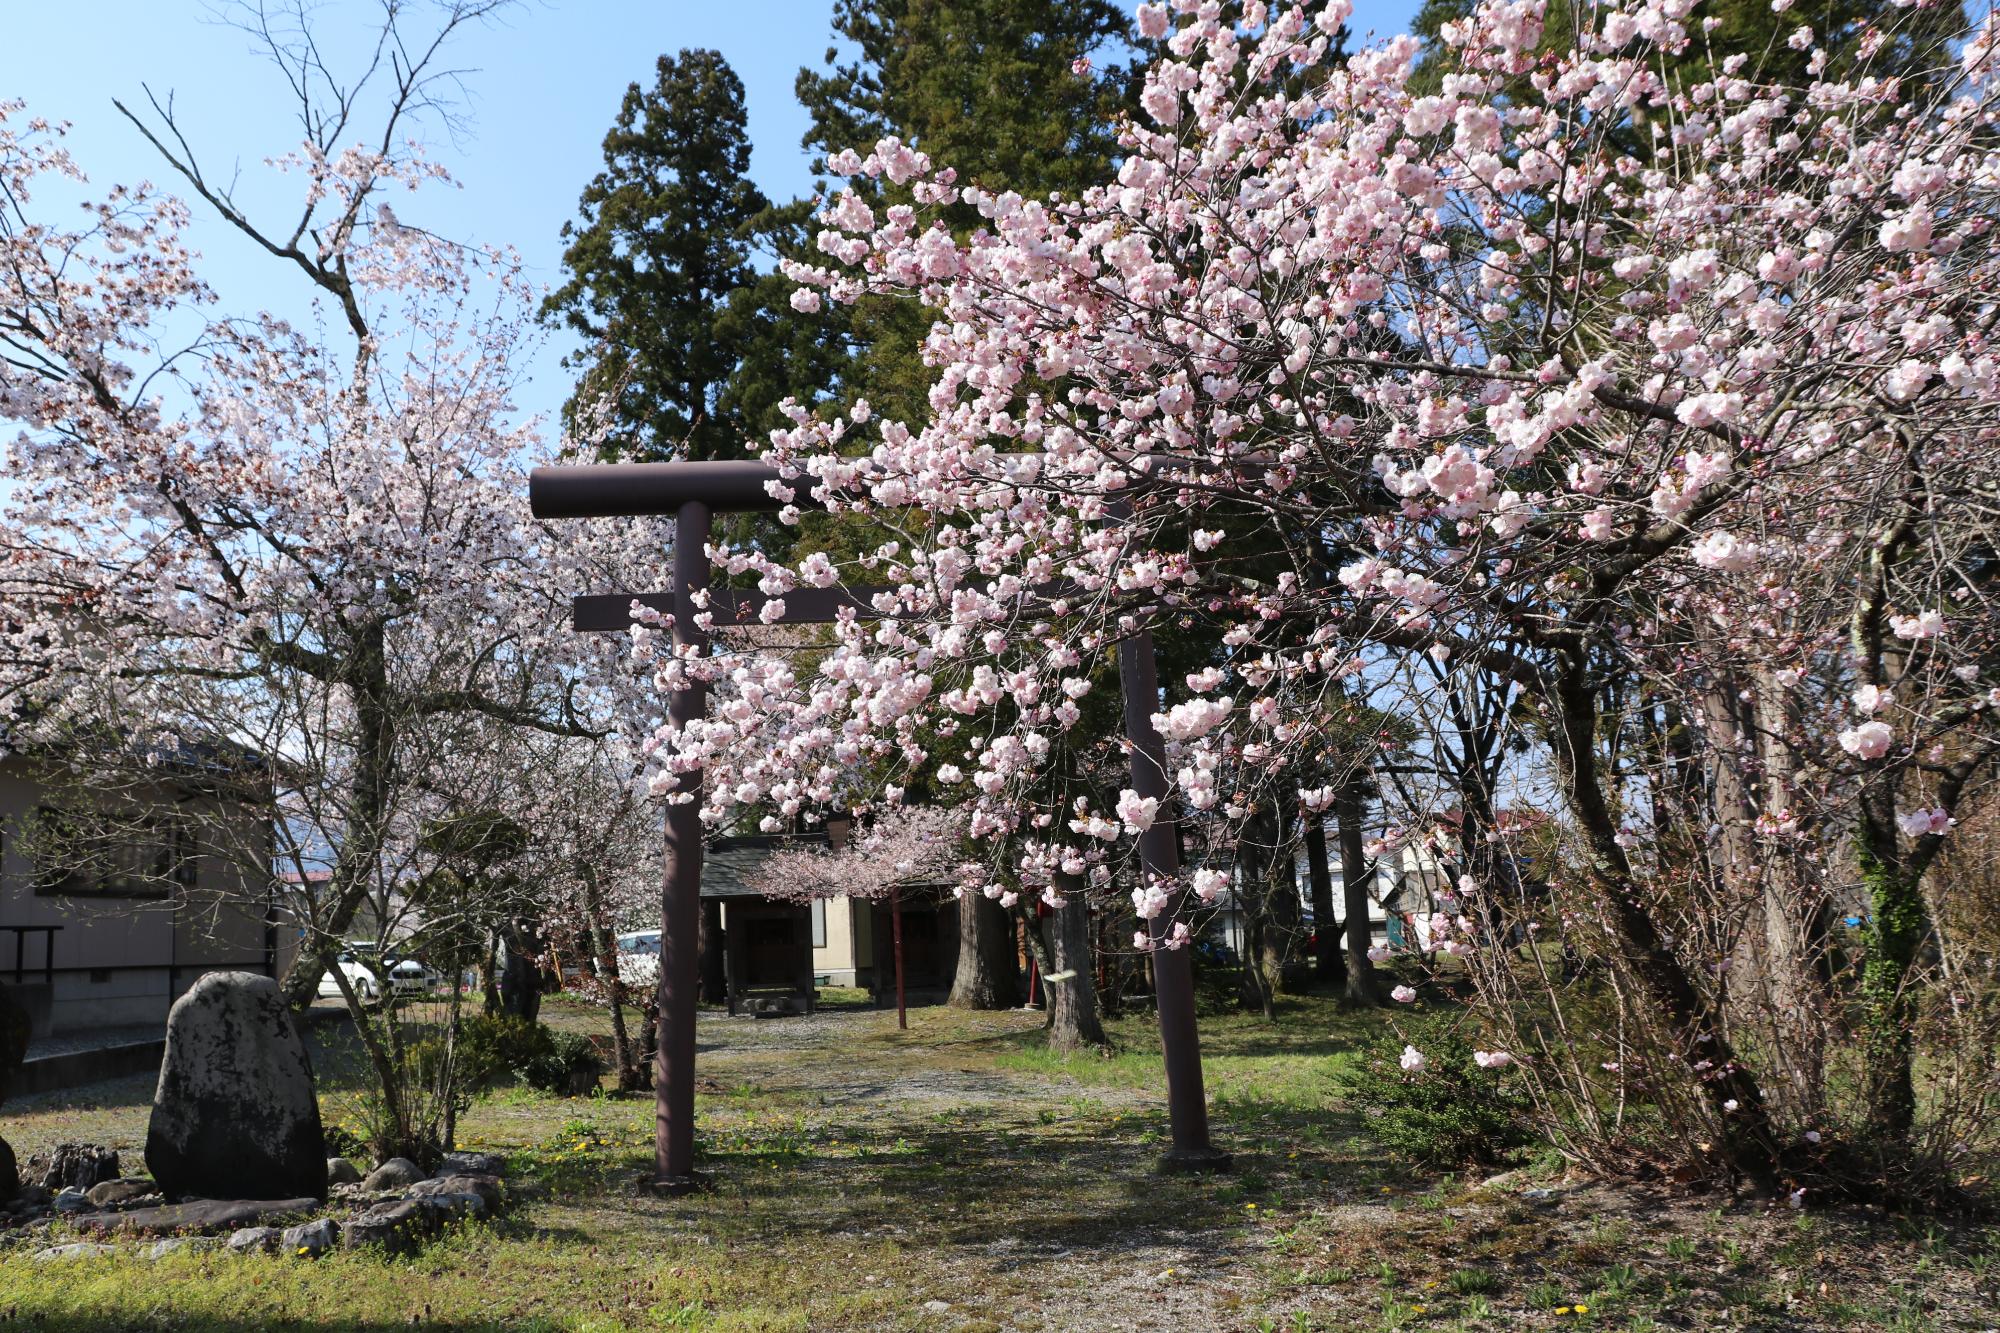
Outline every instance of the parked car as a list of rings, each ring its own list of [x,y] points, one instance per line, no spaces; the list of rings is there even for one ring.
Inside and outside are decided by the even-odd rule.
[[[629,987],[649,988],[658,985],[661,947],[661,930],[654,929],[617,936],[617,967],[619,979]]]
[[[419,960],[411,958],[392,959],[385,970],[394,993],[398,995],[427,994],[440,988],[444,982],[442,975]]]
[[[392,995],[401,996],[428,994],[443,985],[443,976],[417,959],[392,956],[380,960],[370,948],[351,948],[338,955],[335,965],[348,980],[358,998],[366,1004],[381,999],[384,978]],[[334,973],[330,970],[321,977],[317,993],[322,998],[341,998],[341,991]]]
[[[364,963],[356,952],[349,950],[338,955],[335,966],[347,980],[358,998],[365,1003],[376,1001],[380,995],[380,983],[374,971]],[[317,995],[324,999],[340,999],[344,995],[333,968],[321,975]]]

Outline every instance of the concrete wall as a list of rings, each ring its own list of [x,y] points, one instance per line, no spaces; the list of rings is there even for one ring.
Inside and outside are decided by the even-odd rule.
[[[175,807],[196,834],[192,887],[161,898],[39,893],[30,822],[48,804],[75,811],[79,802],[72,796],[53,797],[27,760],[17,755],[0,761],[0,927],[54,925],[51,1027],[56,1032],[162,1021],[170,1004],[206,970],[267,970],[268,835],[243,808],[209,799],[188,799]],[[43,935],[28,936],[23,981],[43,981]],[[0,929],[0,976],[14,977],[14,933]]]

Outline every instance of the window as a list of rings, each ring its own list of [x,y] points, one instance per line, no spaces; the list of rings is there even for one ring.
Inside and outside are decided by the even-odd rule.
[[[823,948],[827,947],[827,900],[815,898],[811,903],[811,916],[812,948]]]
[[[34,891],[41,896],[89,896],[113,898],[166,898],[177,888],[193,888],[195,873],[195,847],[191,828],[178,821],[146,820],[124,827],[104,827],[101,817],[43,807],[37,814],[32,850],[38,867]]]

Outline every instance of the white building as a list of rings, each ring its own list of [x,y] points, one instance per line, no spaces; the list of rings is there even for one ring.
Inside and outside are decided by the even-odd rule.
[[[144,802],[90,802],[70,792],[54,793],[29,758],[15,753],[0,760],[0,978],[29,1010],[35,1034],[163,1021],[172,1002],[205,972],[225,969],[275,974],[279,944],[268,873],[270,833],[240,802],[218,794],[214,783],[163,781]]]

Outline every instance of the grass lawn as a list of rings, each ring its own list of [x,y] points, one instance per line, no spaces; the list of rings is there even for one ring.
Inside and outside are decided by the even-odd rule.
[[[1202,1021],[1216,1139],[1237,1157],[1229,1176],[1168,1178],[1152,1171],[1166,1135],[1155,1039],[1143,1016],[1113,1022],[1118,1054],[1061,1059],[1042,1048],[1037,1015],[916,1009],[904,1034],[889,1013],[847,1008],[791,1020],[702,1019],[701,1150],[717,1187],[705,1197],[657,1200],[634,1188],[650,1160],[651,1101],[503,1093],[481,1100],[463,1126],[463,1146],[508,1152],[533,1197],[505,1219],[459,1232],[414,1259],[181,1256],[154,1264],[131,1257],[34,1263],[23,1250],[0,1251],[0,1324],[47,1330],[502,1329],[593,1331],[679,1329],[1519,1329],[1990,1329],[2000,1321],[2000,1235],[1987,1230],[1563,1183],[1552,1164],[1503,1188],[1405,1170],[1384,1158],[1362,1119],[1339,1106],[1334,1078],[1382,1022],[1308,999],[1288,1004],[1275,1025],[1244,1015]],[[151,1083],[142,1077],[8,1105],[4,1133],[21,1154],[62,1139],[98,1141],[139,1152]],[[544,1014],[559,1026],[596,1030],[600,1013],[559,999]],[[328,1120],[347,1119],[342,1092],[326,1094]],[[1556,1187],[1548,1199],[1521,1197],[1533,1182]],[[337,1083],[343,1052],[320,1052]]]

